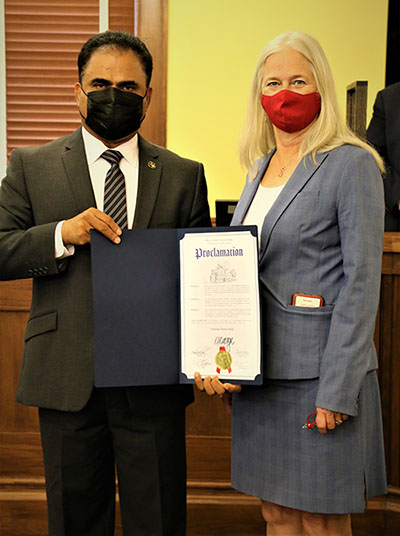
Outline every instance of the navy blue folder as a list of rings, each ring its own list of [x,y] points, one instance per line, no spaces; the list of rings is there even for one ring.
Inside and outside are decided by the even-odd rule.
[[[188,232],[217,232],[244,228],[230,227],[226,228],[182,229],[155,229],[124,231],[121,244],[115,245],[97,231],[91,231],[91,250],[94,316],[94,341],[95,385],[101,387],[163,385],[194,382],[180,374],[180,326],[179,303],[179,240]],[[254,381],[238,383],[262,384],[262,373]]]

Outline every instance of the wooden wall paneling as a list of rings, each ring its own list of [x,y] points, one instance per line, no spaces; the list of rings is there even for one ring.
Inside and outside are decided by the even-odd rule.
[[[24,341],[24,334],[30,306],[31,286],[31,281],[14,281],[10,282],[0,282],[0,369],[2,373],[0,377],[0,406],[2,410],[0,414],[0,433],[29,432],[37,430],[37,414],[36,409],[20,405],[15,403],[15,388],[18,380]]]
[[[235,498],[229,498],[226,503],[221,501],[217,504],[204,502],[200,503],[189,503],[188,508],[188,536],[265,536],[265,523],[262,517],[259,501],[239,501]]]
[[[14,391],[19,375],[24,337],[24,333],[27,319],[27,313],[2,311],[1,313],[0,336],[0,365],[2,372],[0,376],[0,406],[2,409],[0,416],[0,431],[19,431],[20,429],[31,430],[30,421],[31,421],[29,408],[23,408],[21,412],[16,406],[14,402],[15,393]]]
[[[231,433],[231,420],[230,416],[226,410],[224,403],[217,397],[210,397],[205,393],[194,389],[195,399],[195,403],[187,408],[187,436],[209,436],[230,437]]]
[[[47,513],[46,506],[46,499],[44,491],[23,491],[19,490],[18,492],[1,492],[0,536],[44,536],[48,535]]]
[[[386,449],[386,463],[388,474],[390,473],[390,458],[387,446],[391,444],[391,406],[392,386],[391,369],[392,359],[391,336],[391,324],[393,296],[393,275],[383,275],[381,284],[380,315],[377,320],[380,327],[380,341],[378,354],[379,362],[379,378],[381,395],[383,426]]]
[[[46,502],[44,487],[44,473],[38,426],[37,409],[15,403],[15,392],[20,370],[24,339],[24,333],[29,313],[31,298],[31,280],[19,280],[0,283],[0,411],[0,534],[5,536],[22,534],[37,535],[47,534],[47,525]]]
[[[32,279],[27,279],[25,280],[17,280],[5,282],[0,282],[0,311],[24,311],[28,312],[30,310],[32,287]]]
[[[2,410],[0,414],[0,434],[22,432],[29,433],[37,430],[37,414],[36,409],[20,405],[15,403],[15,388],[18,380],[24,341],[24,333],[28,317],[28,313],[30,306],[31,282],[14,281],[10,282],[0,282],[0,369],[2,373],[0,377],[0,406]]]
[[[392,309],[391,338],[392,342],[391,347],[391,353],[392,357],[391,366],[391,378],[392,382],[391,397],[391,427],[390,450],[390,466],[389,481],[392,486],[396,486],[400,492],[400,270],[393,278],[393,298]]]
[[[380,315],[379,319],[381,335],[380,339],[379,358],[381,372],[380,377],[380,382],[387,465],[388,482],[390,489],[391,506],[397,505],[400,512],[400,339],[400,233],[385,233],[384,254],[383,253]]]
[[[30,489],[33,488],[44,488],[44,473],[40,437],[38,423],[35,432],[2,432],[0,436],[0,486],[2,485],[9,489],[18,489],[25,486]]]

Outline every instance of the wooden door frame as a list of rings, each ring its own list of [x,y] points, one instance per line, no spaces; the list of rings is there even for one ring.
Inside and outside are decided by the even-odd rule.
[[[141,134],[150,141],[158,145],[166,146],[167,96],[168,50],[168,0],[134,0],[135,4],[135,34],[145,43],[153,57],[153,73],[151,85],[153,88],[153,95],[151,104],[145,120],[141,129]]]

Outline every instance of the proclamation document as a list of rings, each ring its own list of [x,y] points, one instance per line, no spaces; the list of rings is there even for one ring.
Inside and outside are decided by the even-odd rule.
[[[193,233],[186,232],[179,241],[181,316],[181,372],[190,380],[194,378],[194,373],[199,372],[203,377],[207,375],[218,375],[220,379],[236,382],[261,380],[260,306],[259,299],[257,231],[255,226],[245,226],[225,231]]]

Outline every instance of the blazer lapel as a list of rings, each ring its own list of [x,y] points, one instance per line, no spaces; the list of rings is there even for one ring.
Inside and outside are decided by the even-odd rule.
[[[64,152],[61,156],[71,189],[77,205],[79,213],[90,207],[96,207],[95,199],[88,168],[81,131],[81,129],[79,129],[66,139],[64,147]]]
[[[231,223],[231,225],[238,225],[242,224],[251,203],[257,191],[258,187],[268,165],[270,160],[276,150],[272,150],[263,160],[262,158],[256,177],[253,179],[248,181],[240,199],[235,210]]]
[[[311,157],[307,157],[301,161],[286,184],[268,213],[265,217],[261,234],[260,260],[265,252],[269,241],[272,230],[282,214],[286,209],[295,197],[304,187],[312,177],[319,167],[328,156],[328,153],[316,153],[316,164]]]
[[[133,228],[142,229],[148,228],[155,204],[160,184],[162,169],[162,163],[159,158],[159,154],[157,147],[144,140],[139,134],[139,166],[138,189],[137,200]]]

